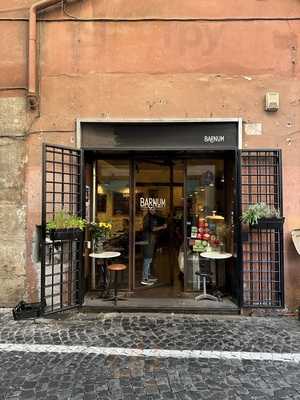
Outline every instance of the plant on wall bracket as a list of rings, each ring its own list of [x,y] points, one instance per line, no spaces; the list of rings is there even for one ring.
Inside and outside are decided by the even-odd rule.
[[[242,215],[241,220],[244,224],[248,224],[255,227],[255,226],[266,227],[281,224],[284,222],[284,218],[280,216],[280,212],[276,208],[272,206],[268,206],[265,202],[260,202],[248,206],[248,208],[244,211]]]
[[[82,218],[76,215],[68,213],[62,210],[55,214],[52,220],[47,223],[46,228],[50,235],[51,240],[66,240],[79,239],[86,226],[86,221]]]

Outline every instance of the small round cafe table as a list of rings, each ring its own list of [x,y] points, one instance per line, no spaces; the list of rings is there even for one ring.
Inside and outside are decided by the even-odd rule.
[[[218,268],[217,261],[219,260],[223,260],[228,259],[232,257],[232,253],[213,251],[207,251],[205,252],[201,252],[200,255],[202,257],[210,260],[211,261],[216,261],[216,285],[218,289],[219,278],[218,280]]]
[[[101,296],[99,297],[104,297],[109,293],[107,293],[109,289],[109,276],[107,268],[107,264],[109,259],[113,259],[118,257],[122,254],[121,253],[116,251],[102,251],[104,252],[94,253],[90,253],[89,256],[97,261],[103,260],[100,263],[100,271],[103,278],[104,285],[103,288],[103,292]]]

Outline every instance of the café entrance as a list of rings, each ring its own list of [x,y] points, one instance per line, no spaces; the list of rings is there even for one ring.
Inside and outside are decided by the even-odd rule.
[[[128,265],[128,270],[122,274],[121,288],[133,298],[194,298],[203,286],[203,277],[196,274],[203,268],[207,274],[207,290],[220,292],[220,300],[229,299],[237,304],[236,294],[239,288],[234,287],[237,264],[234,238],[235,234],[235,177],[235,152],[230,150],[201,152],[182,151],[132,152],[128,154],[102,153],[100,159],[97,153],[91,155],[88,182],[94,174],[93,186],[87,190],[92,194],[86,205],[89,215],[97,222],[111,223],[111,230],[105,244],[106,249],[121,252],[118,262]],[[96,264],[87,259],[86,268],[86,288],[97,293],[101,287],[101,278]],[[230,253],[230,259],[225,261],[203,260],[200,255],[208,249]]]

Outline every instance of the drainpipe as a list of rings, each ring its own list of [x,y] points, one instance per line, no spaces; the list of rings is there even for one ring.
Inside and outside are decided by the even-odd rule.
[[[37,84],[37,12],[48,7],[56,4],[61,2],[63,0],[41,0],[34,4],[30,7],[29,16],[29,33],[28,56],[28,104],[30,109],[34,110],[38,107]]]

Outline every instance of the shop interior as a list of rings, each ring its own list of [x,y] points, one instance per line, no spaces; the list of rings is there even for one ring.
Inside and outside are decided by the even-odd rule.
[[[87,221],[98,223],[106,223],[108,227],[101,238],[101,248],[105,250],[115,250],[121,254],[116,261],[129,267],[121,273],[119,287],[129,299],[128,304],[133,299],[189,299],[199,306],[222,306],[226,301],[237,304],[237,290],[238,284],[235,241],[235,164],[234,151],[219,151],[218,152],[190,154],[173,152],[160,155],[154,154],[109,155],[98,157],[95,153],[87,164],[86,175],[86,205]],[[86,256],[85,269],[85,284],[88,295],[95,299],[103,295],[103,285],[99,263]],[[218,300],[195,300],[196,296],[203,293],[204,275],[206,290]],[[203,253],[229,254],[227,259],[211,259],[202,257]],[[88,238],[91,243],[91,251],[95,251],[95,239],[92,232]]]

